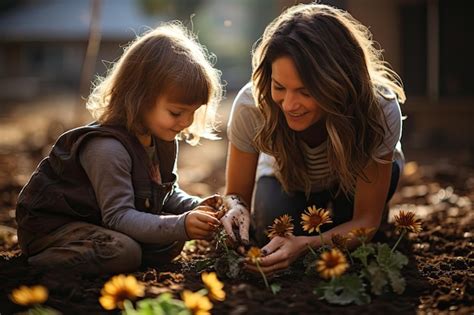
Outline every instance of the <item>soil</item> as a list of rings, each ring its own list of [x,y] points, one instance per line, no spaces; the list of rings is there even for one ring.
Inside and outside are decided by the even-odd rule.
[[[420,161],[407,164],[398,191],[390,203],[389,222],[399,209],[414,210],[423,221],[423,231],[417,235],[409,233],[409,238],[401,242],[399,249],[409,257],[409,264],[401,271],[407,282],[406,290],[402,295],[390,294],[374,297],[371,304],[360,306],[334,306],[320,300],[312,292],[315,285],[315,279],[305,274],[302,264],[297,262],[289,271],[270,279],[281,284],[281,290],[276,296],[266,289],[260,277],[250,275],[242,279],[234,280],[224,279],[227,297],[224,302],[214,303],[213,314],[434,314],[474,314],[474,215],[472,208],[474,197],[474,168],[460,166],[456,161]],[[0,152],[0,314],[11,314],[25,310],[21,307],[13,304],[8,297],[12,290],[21,285],[42,284],[49,289],[50,295],[46,304],[66,314],[107,314],[98,303],[101,288],[110,276],[90,277],[62,272],[61,270],[45,273],[28,266],[18,247],[15,231],[14,207],[17,196],[29,173],[42,156],[44,148],[27,144],[17,151]],[[148,267],[133,273],[137,278],[146,284],[146,297],[152,297],[169,290],[177,296],[184,289],[197,290],[203,288],[196,265],[199,260],[209,255],[210,249],[207,242],[198,242],[194,250],[188,250],[182,253],[182,258],[172,263],[154,268]],[[182,188],[194,194],[222,192],[225,159],[221,155],[196,172],[195,165],[186,163],[195,151],[183,148],[180,169]],[[396,240],[391,224],[384,224],[377,234],[375,240],[393,244]],[[212,150],[225,153],[225,142]]]

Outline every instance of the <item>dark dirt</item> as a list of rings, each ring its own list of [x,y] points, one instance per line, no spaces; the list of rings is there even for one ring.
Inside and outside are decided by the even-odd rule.
[[[321,301],[312,292],[315,285],[315,279],[304,274],[302,264],[297,262],[290,271],[271,280],[280,283],[282,288],[276,296],[266,289],[260,277],[252,276],[238,280],[224,280],[227,299],[223,302],[214,304],[214,314],[381,314],[474,314],[474,215],[472,208],[474,197],[474,169],[467,167],[462,167],[453,163],[440,162],[432,164],[412,163],[407,166],[398,191],[391,203],[391,218],[399,209],[414,210],[423,219],[423,231],[418,235],[410,234],[409,239],[403,241],[399,249],[409,257],[409,264],[401,271],[407,281],[407,287],[403,295],[389,294],[373,298],[372,304],[362,306],[333,306]],[[0,180],[0,314],[10,314],[25,310],[9,301],[8,296],[11,290],[21,285],[43,284],[50,290],[50,297],[46,304],[67,314],[106,314],[98,302],[101,288],[110,276],[89,278],[56,270],[48,273],[41,272],[28,266],[18,247],[15,234],[14,205],[22,180],[16,177],[21,159],[0,154]],[[205,242],[199,242],[196,251],[183,253],[183,259],[164,266],[140,270],[133,274],[147,285],[146,296],[151,297],[169,290],[177,295],[185,288],[195,290],[203,287],[194,263],[209,253]],[[376,236],[376,240],[393,244],[397,240],[390,225],[384,225]],[[210,191],[216,191],[220,186],[216,184],[216,175],[209,175],[204,181]],[[223,163],[218,163],[212,174],[223,174]],[[40,155],[33,151],[28,159],[36,160]]]

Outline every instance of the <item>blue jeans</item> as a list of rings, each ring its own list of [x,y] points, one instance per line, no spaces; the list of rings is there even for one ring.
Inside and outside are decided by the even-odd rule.
[[[269,176],[263,176],[257,181],[253,204],[252,225],[252,231],[258,244],[262,246],[269,241],[265,233],[266,229],[272,224],[274,219],[284,214],[290,215],[294,220],[294,235],[305,235],[300,224],[301,213],[309,206],[315,205],[319,208],[327,208],[330,203],[332,210],[331,216],[333,223],[323,226],[321,230],[324,231],[351,220],[353,215],[354,201],[352,196],[347,197],[344,193],[338,191],[337,186],[327,190],[312,193],[307,200],[304,192],[299,191],[292,194],[287,194],[283,189],[280,183],[275,177]],[[390,200],[396,189],[400,175],[400,167],[396,161],[392,165],[392,171],[389,191],[387,195],[386,202]]]

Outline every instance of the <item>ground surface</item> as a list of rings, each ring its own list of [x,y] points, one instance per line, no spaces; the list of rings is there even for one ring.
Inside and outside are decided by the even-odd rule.
[[[423,220],[423,232],[412,236],[401,244],[400,250],[409,256],[409,264],[401,271],[407,280],[407,287],[403,295],[387,295],[373,299],[369,306],[332,306],[318,299],[312,292],[316,280],[305,275],[301,264],[296,263],[290,272],[272,279],[282,285],[281,292],[274,296],[267,290],[259,277],[251,276],[237,280],[225,280],[226,301],[215,304],[213,314],[312,314],[316,313],[353,314],[369,313],[374,314],[426,314],[435,313],[474,314],[474,215],[472,208],[474,197],[474,169],[454,159],[448,161],[423,158],[417,158],[417,162],[408,163],[398,191],[391,203],[391,216],[400,209],[414,210]],[[44,284],[50,291],[50,298],[46,304],[68,314],[98,314],[105,313],[98,303],[101,288],[109,276],[90,278],[63,273],[59,270],[48,273],[42,273],[28,266],[17,245],[15,232],[14,207],[16,196],[34,167],[48,149],[48,145],[67,124],[63,122],[53,122],[46,116],[30,132],[31,122],[21,114],[21,120],[12,113],[8,120],[10,127],[2,123],[3,132],[8,132],[9,138],[0,144],[0,314],[9,314],[23,310],[7,300],[11,290],[23,284]],[[226,144],[225,140],[218,142],[206,142],[199,148],[183,146],[179,163],[181,186],[190,193],[204,195],[222,191],[224,183],[225,151]],[[209,253],[204,243],[199,243],[193,251],[189,250],[183,253],[183,258],[169,265],[139,270],[134,275],[147,284],[146,296],[155,296],[165,291],[170,291],[177,294],[185,288],[195,290],[203,287],[194,263]],[[377,240],[394,243],[396,239],[390,226],[386,226],[377,235]]]

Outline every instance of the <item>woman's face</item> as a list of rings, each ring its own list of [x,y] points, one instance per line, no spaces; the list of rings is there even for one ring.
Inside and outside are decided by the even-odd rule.
[[[145,116],[144,121],[146,126],[154,136],[166,141],[173,141],[178,133],[189,127],[193,123],[195,111],[202,105],[192,105],[170,102],[165,94],[161,96],[159,96],[154,106]]]
[[[272,98],[280,107],[290,128],[295,131],[303,131],[318,121],[322,118],[323,112],[319,105],[302,83],[293,60],[289,57],[284,56],[277,59],[272,63],[272,75],[271,92]]]

